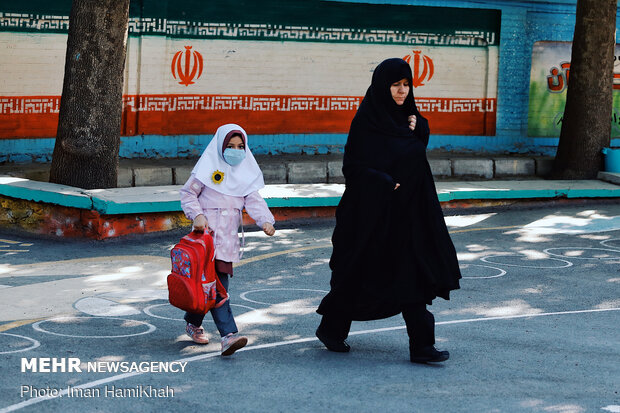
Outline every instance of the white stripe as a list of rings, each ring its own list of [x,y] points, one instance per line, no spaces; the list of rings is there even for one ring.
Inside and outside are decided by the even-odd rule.
[[[407,56],[417,49],[434,60],[434,75],[432,79],[413,91],[418,97],[454,97],[473,98],[496,97],[498,56],[497,47],[484,48],[464,47],[415,47],[403,45],[361,44],[331,44],[307,42],[283,42],[185,39],[167,38],[153,36],[141,38],[142,62],[148,59],[149,65],[142,64],[140,78],[140,94],[189,94],[282,95],[363,96],[370,82],[373,70],[379,62],[387,58]],[[195,83],[186,87],[171,75],[171,63],[175,54],[190,45],[204,57],[204,70],[200,79],[194,79]],[[128,71],[133,74],[137,71],[137,38],[130,38],[128,44]],[[135,76],[131,76],[125,94],[136,94]],[[464,76],[455,76],[458,72]]]
[[[434,61],[434,78],[414,90],[415,96],[441,98],[493,98],[497,97],[498,47],[421,46],[339,43],[181,39],[158,36],[128,37],[123,94],[129,95],[159,94],[274,95],[363,96],[371,80],[372,72],[378,63],[387,58],[407,56],[417,49]],[[62,90],[67,34],[35,34],[5,32],[0,34],[0,55],[8,57],[0,61],[0,70],[4,79],[0,91],[0,96],[28,96],[45,95],[60,96]],[[202,76],[192,80],[196,83],[186,86],[172,76],[171,65],[175,53],[185,50],[185,45],[202,54],[204,65]],[[184,56],[181,67],[185,67]]]
[[[34,96],[45,95],[60,96],[62,91],[67,39],[67,35],[46,33],[42,34],[7,32],[0,32],[0,72],[3,78],[0,84],[0,96]]]
[[[615,308],[565,311],[561,312],[537,313],[506,316],[488,317],[437,322],[436,325],[460,324],[474,322],[513,319],[560,315],[577,314],[619,311],[620,307]],[[0,413],[11,412],[47,400],[53,399],[67,395],[69,390],[63,390],[56,396],[47,396],[32,398],[22,402],[12,405],[0,409]],[[249,346],[241,349],[238,352],[273,348],[287,345],[311,342],[319,340],[315,337],[297,339]],[[144,372],[134,372],[132,373],[125,373],[94,381],[74,386],[74,388],[90,388],[132,377],[145,374]],[[351,332],[350,335],[360,335],[386,332],[405,329],[405,326],[390,327]],[[172,362],[188,362],[199,361],[209,359],[220,355],[219,351],[175,360]]]

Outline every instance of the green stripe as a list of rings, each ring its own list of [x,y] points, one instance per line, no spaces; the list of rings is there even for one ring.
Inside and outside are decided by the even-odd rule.
[[[53,184],[17,179],[4,177],[8,183],[0,184],[0,196],[58,205],[96,211],[103,215],[112,215],[163,212],[177,212],[182,210],[179,200],[171,200],[167,194],[164,199],[158,201],[157,196],[153,196],[151,201],[138,201],[116,202],[108,198],[114,196],[114,190],[107,191],[103,190],[96,195],[89,191]],[[507,190],[501,189],[479,190],[454,190],[438,193],[439,202],[447,202],[455,200],[499,200],[524,199],[579,198],[620,198],[620,186],[613,187],[572,189],[568,186],[563,188],[551,189],[519,189]],[[267,205],[271,208],[275,207],[304,208],[337,206],[340,200],[340,196],[330,196],[326,197],[278,197],[266,198]]]
[[[142,202],[134,202],[120,203],[95,197],[92,197],[93,209],[103,215],[133,214],[140,213],[171,212],[182,211],[181,205],[180,201],[164,201]]]
[[[532,199],[575,198],[620,198],[620,188],[610,188],[572,189],[569,188],[553,189],[499,190],[473,190],[461,191],[457,190],[438,194],[439,202],[447,202],[457,200],[499,200]],[[161,201],[143,202],[143,201],[120,203],[92,196],[92,208],[104,215],[132,214],[139,213],[166,212],[182,212],[180,201]],[[305,208],[337,206],[340,200],[338,196],[328,197],[274,197],[265,199],[268,207],[273,208],[282,207],[287,208]],[[66,205],[59,202],[51,202],[59,204]]]
[[[39,14],[54,15],[69,16],[72,2],[71,0],[23,0],[19,1],[5,1],[0,7],[0,12],[18,13]]]
[[[266,201],[268,207],[322,207],[337,206],[340,201],[340,197],[316,197],[312,198],[302,197],[287,197],[285,198],[267,198]]]
[[[293,41],[445,45],[452,44],[468,46],[499,45],[500,12],[496,10],[365,4],[326,2],[318,0],[292,1],[272,0],[238,1],[218,1],[188,0],[181,2],[162,0],[137,0],[131,2],[130,15],[130,35],[144,34],[186,38]],[[1,6],[0,31],[37,31],[66,33],[70,4],[68,0],[46,2],[38,1]],[[6,13],[16,13],[24,16],[8,18]],[[223,25],[219,29],[208,23],[217,23]]]
[[[82,193],[80,189],[42,182],[24,180],[20,180],[16,182],[7,184],[0,184],[0,195],[12,198],[58,205],[88,210],[92,209],[93,204],[90,196]]]
[[[317,0],[292,1],[287,0],[220,1],[184,0],[181,5],[169,0],[167,14],[160,14],[163,10],[159,6],[156,11],[151,5],[164,2],[144,1],[143,16],[165,18],[172,20],[187,20],[189,15],[196,21],[206,21],[228,23],[246,23],[319,27],[337,27],[355,29],[384,29],[398,31],[452,35],[457,31],[475,31],[492,32],[499,35],[500,10],[466,9],[460,8],[365,4],[358,4],[347,2],[328,2]]]
[[[620,187],[616,188],[609,188],[573,189],[554,189],[510,190],[478,190],[441,192],[438,196],[440,202],[447,202],[455,200],[500,200],[523,199],[538,199],[561,198],[613,198],[620,197]]]

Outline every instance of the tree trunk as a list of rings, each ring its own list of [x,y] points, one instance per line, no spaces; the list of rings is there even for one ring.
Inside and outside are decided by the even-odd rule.
[[[73,0],[70,18],[63,88],[60,106],[59,121],[50,174],[50,182],[58,183],[87,189],[116,187],[122,111],[123,72],[125,60],[129,7],[130,0]]]
[[[556,179],[587,179],[596,177],[602,163],[602,148],[610,145],[612,107],[613,65],[614,58],[617,0],[577,0],[576,22],[573,41],[569,82],[559,144],[551,176]]]

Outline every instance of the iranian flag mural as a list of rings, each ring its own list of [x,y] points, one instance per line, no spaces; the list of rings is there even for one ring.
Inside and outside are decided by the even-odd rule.
[[[545,41],[535,43],[533,48],[530,87],[528,123],[528,135],[534,137],[558,137],[560,133],[566,100],[567,89],[570,77],[570,63],[572,48],[572,42],[557,42]],[[612,138],[620,138],[620,45],[617,44],[615,49],[613,87]]]
[[[219,125],[229,122],[241,123],[251,134],[345,133],[369,85],[374,67],[385,58],[402,57],[412,66],[414,93],[420,111],[429,118],[433,134],[495,135],[499,32],[500,16],[498,11],[486,10],[362,4],[313,0],[299,1],[256,0],[251,2],[155,1],[132,1],[130,17],[124,88],[123,135],[159,135],[212,134]],[[32,1],[30,8],[18,4],[0,7],[0,69],[4,77],[0,82],[0,138],[55,137],[63,75],[70,0],[53,2]]]

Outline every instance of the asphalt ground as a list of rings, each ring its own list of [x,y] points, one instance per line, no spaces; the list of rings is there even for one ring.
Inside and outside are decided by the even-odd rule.
[[[451,351],[450,361],[433,366],[409,363],[408,341],[402,316],[371,322],[354,322],[349,340],[353,350],[346,355],[327,352],[313,335],[320,318],[314,310],[329,287],[330,241],[334,220],[301,221],[281,226],[273,239],[247,227],[245,252],[229,288],[239,330],[250,339],[248,346],[227,359],[219,356],[219,336],[208,314],[204,326],[212,342],[204,346],[193,344],[185,334],[181,311],[168,305],[165,278],[169,270],[169,249],[183,235],[183,231],[105,241],[45,240],[12,233],[0,233],[0,412],[17,410],[38,412],[115,411],[310,412],[337,411],[452,412],[620,412],[620,206],[605,202],[568,206],[452,211],[446,217],[465,277],[450,301],[436,300],[430,309],[436,316],[437,347]],[[130,369],[144,362],[177,362],[169,366],[184,371],[87,371],[88,362],[126,362]],[[22,361],[41,363],[45,358],[78,359],[83,372],[32,372],[31,365],[22,371]]]

